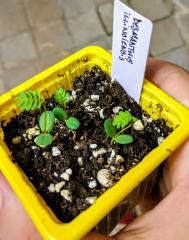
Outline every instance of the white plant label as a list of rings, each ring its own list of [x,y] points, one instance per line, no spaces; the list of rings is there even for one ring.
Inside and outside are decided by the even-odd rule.
[[[114,0],[114,11],[113,34],[112,61],[112,79],[116,80],[135,101],[139,103],[143,82],[148,55],[151,37],[153,25],[151,21],[144,17],[127,6],[118,0]]]

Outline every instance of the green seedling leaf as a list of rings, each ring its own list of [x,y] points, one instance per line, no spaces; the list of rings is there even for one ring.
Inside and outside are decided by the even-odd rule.
[[[34,94],[35,101],[34,102],[32,106],[32,110],[39,109],[40,109],[43,102],[44,102],[44,98],[43,97],[40,93],[39,91],[35,91]]]
[[[69,117],[65,122],[66,122],[67,127],[71,129],[71,130],[75,130],[79,128],[80,124],[79,120],[77,118],[73,117]]]
[[[39,125],[42,132],[45,133],[51,132],[54,127],[55,121],[55,117],[53,112],[51,111],[46,111],[42,113],[39,120]]]
[[[121,129],[119,128],[124,129],[132,120],[132,116],[130,112],[128,111],[121,111],[114,117],[113,122],[113,127],[114,125],[117,129]]]
[[[130,135],[123,134],[116,136],[113,140],[118,143],[121,144],[129,144],[133,142],[134,140],[132,136]]]
[[[27,91],[29,92],[25,92],[25,93],[27,100],[26,102],[25,100],[25,110],[31,110],[33,105],[35,101],[34,96],[36,95],[31,91]]]
[[[112,123],[112,120],[108,119],[106,119],[104,123],[104,129],[105,131],[107,136],[112,138],[115,137],[116,133],[116,130]]]
[[[17,106],[21,108],[21,110],[26,110],[27,102],[28,102],[28,98],[26,94],[26,93],[23,92],[21,93],[16,97],[15,102]]]
[[[54,98],[56,102],[62,105],[67,104],[65,103],[69,102],[70,98],[70,96],[68,92],[66,92],[66,90],[62,88],[61,88],[57,90],[54,95]]]
[[[53,138],[51,134],[49,133],[43,133],[41,134],[37,137],[35,138],[34,142],[39,146],[43,148],[48,146],[48,145],[52,144],[53,140]]]
[[[64,122],[67,118],[67,114],[65,110],[63,108],[59,107],[55,107],[53,110],[53,111],[55,118],[62,122]]]
[[[20,93],[16,98],[15,101],[16,101],[16,105],[22,109],[20,110],[31,110],[40,109],[43,102],[44,101],[39,91],[34,91],[30,90],[30,91]]]

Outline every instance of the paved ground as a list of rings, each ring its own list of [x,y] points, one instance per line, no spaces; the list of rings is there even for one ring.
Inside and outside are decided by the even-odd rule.
[[[113,5],[113,0],[17,0],[2,0],[0,8],[0,94],[15,86],[73,52],[87,45],[99,45],[111,50],[112,19]],[[155,57],[168,60],[172,62],[176,63],[189,70],[189,30],[188,26],[189,20],[189,0],[122,0],[126,3],[154,21],[154,31],[151,45],[150,54]]]

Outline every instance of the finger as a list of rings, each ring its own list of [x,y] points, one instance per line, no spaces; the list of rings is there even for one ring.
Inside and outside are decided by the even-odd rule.
[[[168,63],[163,61],[150,58],[147,65],[146,77],[157,85],[173,97],[189,108],[189,73],[181,68],[173,64]],[[166,176],[160,186],[165,190],[165,186],[169,190],[178,185],[183,184],[189,184],[188,181],[187,175],[189,171],[189,141],[188,141],[177,149],[171,156],[168,160],[166,164],[167,164],[167,170],[164,176]]]
[[[1,212],[3,205],[3,196],[1,190],[0,192],[0,212]]]
[[[167,162],[165,162],[164,165],[161,180],[160,178],[159,185],[160,195],[161,199],[165,197],[166,195],[172,191],[172,185],[169,172],[169,167]]]
[[[167,165],[168,167],[170,179],[171,180],[172,188],[185,188],[189,190],[189,180],[188,176],[189,170],[189,140],[188,140],[176,150],[167,161]]]
[[[119,233],[115,237],[116,240],[132,240],[136,239],[147,240],[147,239],[160,240],[160,239],[164,240],[168,239],[175,240],[179,239],[186,240],[188,239],[189,229],[189,212],[187,204],[189,200],[189,193],[184,190],[178,191],[173,191],[165,198],[151,211],[141,216],[136,219]]]
[[[138,215],[142,215],[147,212],[153,209],[155,205],[156,206],[159,203],[160,199],[160,197],[158,191],[150,195],[144,197],[144,198],[137,207],[137,209],[139,213]]]
[[[114,240],[114,238],[112,237],[105,236],[98,233],[90,232],[92,233],[90,233],[81,240]]]
[[[146,78],[154,83],[161,88],[171,96],[178,100],[179,101],[186,106],[189,107],[189,73],[183,69],[173,64],[159,60],[153,59],[154,58],[149,58],[146,70]]]
[[[187,204],[189,200],[189,193],[184,190],[178,191],[173,191],[165,198],[151,211],[147,213],[136,219],[119,233],[115,237],[116,240],[130,240],[139,239],[144,240],[151,239],[156,240],[163,239],[161,240],[170,239],[175,240],[179,239],[186,240],[188,239],[189,229],[189,219],[188,208]]]
[[[35,227],[18,199],[8,183],[2,174],[0,172],[0,187],[1,199],[0,220],[0,239],[12,240],[13,238],[14,240],[27,239],[40,240],[41,238]]]

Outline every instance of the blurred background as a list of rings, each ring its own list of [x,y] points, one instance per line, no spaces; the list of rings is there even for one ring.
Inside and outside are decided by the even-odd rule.
[[[14,0],[0,0],[0,94],[8,90],[55,63],[81,48],[88,45],[98,45],[111,50],[112,41],[113,0]],[[189,70],[189,0],[124,0],[122,1],[150,19],[154,22],[154,29],[150,51],[150,55],[157,58],[167,60],[177,64]]]

